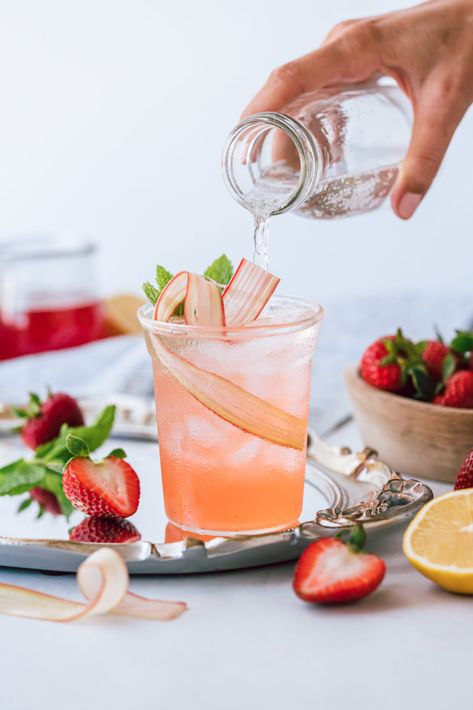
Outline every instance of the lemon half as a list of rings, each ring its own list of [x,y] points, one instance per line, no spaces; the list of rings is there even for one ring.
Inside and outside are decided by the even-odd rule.
[[[425,576],[446,590],[463,594],[473,594],[473,488],[450,492],[432,500],[422,508],[409,525],[404,535],[403,550],[410,563]]]

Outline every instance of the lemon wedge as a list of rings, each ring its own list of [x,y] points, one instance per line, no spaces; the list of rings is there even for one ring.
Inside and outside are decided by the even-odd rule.
[[[419,511],[406,530],[403,541],[403,551],[410,563],[425,576],[446,590],[462,594],[473,594],[473,489],[464,489],[450,492],[432,500]]]

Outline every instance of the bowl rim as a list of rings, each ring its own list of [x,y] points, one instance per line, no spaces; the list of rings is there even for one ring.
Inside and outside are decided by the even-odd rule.
[[[428,402],[420,401],[391,392],[384,390],[378,389],[363,380],[359,373],[359,364],[351,364],[344,367],[343,372],[344,378],[348,388],[351,383],[355,383],[358,387],[366,389],[380,397],[390,401],[391,403],[395,401],[401,406],[415,408],[419,413],[426,412],[440,417],[445,416],[461,418],[473,418],[473,408],[468,409],[464,408],[445,407]],[[473,431],[472,433],[472,443],[473,441]]]

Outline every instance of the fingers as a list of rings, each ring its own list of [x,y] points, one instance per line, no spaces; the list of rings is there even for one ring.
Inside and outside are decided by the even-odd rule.
[[[294,61],[280,67],[271,73],[269,79],[248,105],[243,113],[242,118],[261,111],[278,111],[301,94],[318,89],[342,81],[358,81],[368,77],[379,68],[376,48],[367,23],[354,23],[352,27],[343,32],[338,38],[325,44],[319,49]]]
[[[461,90],[452,89],[451,83],[447,88],[443,82],[437,82],[423,88],[416,103],[413,131],[409,147],[392,194],[391,203],[396,214],[403,219],[408,219],[412,216],[434,180],[452,137],[467,108]]]

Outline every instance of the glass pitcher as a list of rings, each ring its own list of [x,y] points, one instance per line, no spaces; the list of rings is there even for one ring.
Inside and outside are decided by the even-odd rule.
[[[335,87],[303,95],[280,112],[255,113],[238,124],[228,137],[223,154],[223,175],[229,191],[236,200],[255,215],[264,218],[291,210],[305,217],[328,219],[347,216],[375,209],[382,204],[391,191],[407,149],[411,131],[411,112],[409,102],[397,85],[378,81],[369,83]]]
[[[95,270],[95,245],[76,239],[58,239],[48,236],[34,235],[30,237],[17,237],[0,243],[0,360],[41,352],[77,346],[99,338],[103,334],[104,316],[99,296]]]

